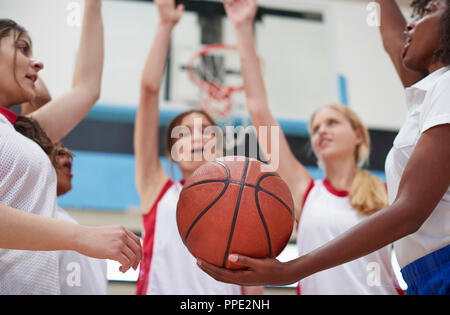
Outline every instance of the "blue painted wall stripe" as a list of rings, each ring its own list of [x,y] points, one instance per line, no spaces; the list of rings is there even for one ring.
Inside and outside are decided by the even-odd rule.
[[[348,92],[347,80],[345,76],[341,74],[339,75],[338,76],[338,81],[339,95],[340,103],[344,105],[349,105]]]
[[[58,201],[59,205],[64,208],[87,209],[114,211],[123,211],[130,207],[138,207],[140,202],[135,183],[135,160],[133,155],[125,154],[78,151],[74,151],[75,155],[73,166],[73,189],[65,195],[60,197]],[[324,171],[315,167],[306,167],[314,179],[324,178]],[[161,163],[166,172],[172,177],[170,163],[167,158],[161,156]],[[174,173],[173,178],[177,180],[181,179],[181,172],[175,163],[173,166]],[[371,172],[380,177],[385,181],[384,172]]]

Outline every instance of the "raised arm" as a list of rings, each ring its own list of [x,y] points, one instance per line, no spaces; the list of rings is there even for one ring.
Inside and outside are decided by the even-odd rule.
[[[141,258],[141,247],[139,238],[122,227],[89,227],[65,222],[51,218],[40,216],[22,211],[0,204],[0,248],[9,249],[42,251],[65,250],[73,250],[87,256],[102,259],[112,259],[121,263],[121,271],[125,272],[131,267],[136,269]]]
[[[141,202],[144,211],[153,203],[168,178],[161,165],[158,150],[159,110],[159,93],[165,67],[169,46],[171,33],[173,28],[179,21],[184,10],[184,5],[175,6],[175,0],[155,0],[159,13],[160,19],[155,36],[152,47],[148,56],[142,76],[141,87],[141,96],[135,124],[134,145],[136,160],[136,185],[141,198]]]
[[[414,84],[423,78],[426,74],[409,70],[404,66],[402,58],[403,51],[406,43],[405,41],[404,32],[407,26],[407,22],[395,0],[376,0],[380,7],[380,13],[381,21],[380,30],[385,50],[389,55],[401,80],[404,87],[408,87]]]
[[[242,72],[248,108],[253,124],[256,128],[258,135],[259,144],[273,166],[278,165],[278,172],[288,185],[293,196],[297,215],[301,209],[303,199],[307,189],[311,182],[311,176],[304,166],[296,159],[291,150],[284,134],[276,120],[273,116],[268,105],[267,96],[261,69],[255,46],[253,25],[255,16],[257,11],[257,0],[234,0],[232,1],[224,0],[224,7],[229,18],[232,22],[236,32]],[[279,137],[275,139],[271,139],[270,127],[279,129]],[[268,127],[267,135],[261,134],[259,130],[261,126]],[[274,161],[277,157],[280,161]]]
[[[31,101],[26,103],[21,104],[21,115],[28,115],[32,113],[34,111],[40,108],[52,100],[51,96],[46,85],[42,79],[42,78],[38,77],[37,81],[35,82],[36,90],[36,94],[35,98]]]
[[[101,84],[101,79],[103,70],[104,50],[104,42],[103,25],[101,11],[101,0],[85,0],[85,7],[80,45],[78,53],[72,85],[72,89],[66,93],[54,99],[38,110],[31,114],[31,117],[37,120],[46,132],[53,142],[58,142],[74,128],[89,112],[100,96]]]

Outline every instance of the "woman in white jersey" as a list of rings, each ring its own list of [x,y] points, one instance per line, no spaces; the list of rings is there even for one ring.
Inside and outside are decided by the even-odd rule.
[[[295,260],[284,264],[272,259],[254,259],[238,255],[230,255],[229,259],[249,267],[246,272],[232,272],[215,267],[203,261],[197,262],[201,267],[215,278],[226,282],[246,284],[285,284],[294,282],[316,273],[353,260],[395,242],[396,254],[402,269],[402,275],[408,286],[407,294],[450,294],[450,162],[450,56],[450,0],[433,0],[428,3],[417,20],[406,26],[404,34],[404,45],[401,55],[402,63],[406,68],[419,73],[428,73],[427,76],[406,90],[408,110],[407,118],[396,139],[386,162],[386,171],[390,205],[323,246]]]
[[[332,105],[323,108],[314,113],[310,121],[310,130],[312,147],[325,171],[326,179],[314,181],[308,171],[294,156],[281,130],[279,139],[269,141],[278,141],[279,146],[264,142],[260,143],[268,158],[273,154],[267,149],[274,147],[279,151],[278,172],[288,184],[292,193],[298,220],[297,243],[300,255],[308,253],[324,244],[387,205],[387,193],[382,181],[359,168],[369,156],[370,140],[368,132],[359,119],[349,108],[341,105]],[[297,293],[304,294],[397,294],[390,259],[390,246],[355,261],[314,275],[304,279],[299,284]],[[258,133],[260,126],[279,127],[268,106],[262,75],[259,65],[253,38],[253,24],[257,6],[256,1],[235,2],[225,6],[227,14],[234,26],[236,31],[249,113]],[[373,264],[380,267],[380,283],[376,286],[367,281]],[[270,138],[259,134],[260,139]]]
[[[58,275],[59,267],[56,253],[48,250],[76,250],[82,254],[99,258],[110,258],[122,262],[122,272],[131,267],[137,268],[140,256],[140,246],[139,239],[121,227],[95,228],[79,227],[72,224],[66,224],[50,219],[38,219],[32,216],[18,215],[15,209],[49,218],[55,218],[56,204],[56,173],[47,155],[54,157],[54,143],[63,137],[83,118],[98,97],[103,59],[101,5],[100,0],[87,0],[83,29],[82,42],[77,60],[76,77],[71,90],[34,113],[32,119],[14,114],[7,108],[13,105],[31,101],[35,95],[35,83],[38,73],[43,67],[42,63],[33,58],[31,40],[26,31],[13,21],[5,19],[0,20],[0,71],[2,75],[0,86],[0,201],[2,212],[10,221],[14,218],[25,218],[25,225],[36,223],[49,224],[49,226],[37,226],[25,231],[16,231],[22,225],[14,222],[6,231],[7,240],[2,247],[32,250],[47,250],[45,252],[10,250],[0,249],[0,292],[6,294],[59,294],[60,290]],[[35,132],[32,140],[17,132],[16,128],[32,128]],[[11,239],[15,231],[18,241]],[[43,232],[47,228],[51,233]],[[68,235],[72,240],[67,242]],[[32,234],[34,239],[30,242]]]
[[[141,97],[135,128],[136,182],[141,201],[143,224],[143,254],[137,286],[136,294],[191,294],[228,295],[263,292],[243,288],[239,286],[222,283],[211,278],[198,267],[194,258],[184,245],[179,234],[176,221],[176,209],[178,200],[184,181],[176,182],[168,176],[161,165],[158,150],[158,140],[159,118],[158,110],[160,85],[163,75],[172,29],[180,19],[184,9],[183,5],[175,6],[175,0],[159,0],[155,2],[158,7],[160,20],[150,53],[142,76]],[[167,138],[166,149],[171,160],[177,162],[184,179],[194,172],[198,167],[204,163],[203,150],[205,144],[215,139],[212,135],[207,136],[204,129],[215,124],[212,118],[202,111],[190,111],[181,114],[174,118],[167,128]],[[175,127],[189,128],[190,136],[175,138],[171,134]],[[192,148],[192,152],[178,152],[186,158],[171,155],[173,147],[183,148],[182,144],[186,144]],[[194,155],[199,153],[202,157],[200,161],[194,161]]]

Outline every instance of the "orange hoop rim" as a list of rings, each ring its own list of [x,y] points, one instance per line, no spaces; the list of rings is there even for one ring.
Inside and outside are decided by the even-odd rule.
[[[240,92],[244,90],[244,85],[230,85],[213,83],[199,77],[195,73],[193,64],[195,60],[201,57],[206,55],[211,52],[215,51],[228,50],[237,50],[237,46],[234,45],[219,43],[204,46],[195,54],[191,57],[188,63],[187,68],[188,73],[190,78],[192,82],[209,95],[210,98],[220,101],[223,101],[230,98],[233,93]]]

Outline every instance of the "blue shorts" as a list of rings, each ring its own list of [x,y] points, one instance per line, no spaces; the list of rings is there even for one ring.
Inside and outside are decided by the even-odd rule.
[[[429,254],[405,266],[401,271],[403,277],[408,286],[407,295],[450,295],[450,245]]]

